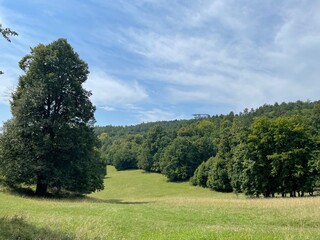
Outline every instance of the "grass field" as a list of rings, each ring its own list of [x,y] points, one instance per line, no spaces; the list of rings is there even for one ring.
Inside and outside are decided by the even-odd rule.
[[[105,190],[90,195],[84,198],[58,200],[60,199],[40,199],[0,192],[0,239],[320,239],[320,197],[288,199],[248,199],[240,195],[213,192],[207,189],[191,186],[187,183],[168,183],[162,175],[144,172],[136,170],[117,172],[112,167],[108,167],[108,176],[105,183]]]

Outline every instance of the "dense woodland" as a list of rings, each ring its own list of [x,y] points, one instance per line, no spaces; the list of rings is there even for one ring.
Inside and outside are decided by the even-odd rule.
[[[208,118],[165,122],[145,123],[136,126],[116,127],[112,126],[96,127],[95,130],[101,143],[100,150],[106,164],[114,165],[119,170],[139,168],[149,172],[156,172],[164,174],[171,181],[184,181],[189,180],[191,184],[209,188],[218,191],[244,193],[250,196],[263,197],[284,196],[303,196],[307,193],[313,195],[320,185],[320,101],[312,102],[305,102],[300,101],[293,103],[285,103],[270,105],[263,105],[257,109],[245,110],[238,114],[217,115]]]

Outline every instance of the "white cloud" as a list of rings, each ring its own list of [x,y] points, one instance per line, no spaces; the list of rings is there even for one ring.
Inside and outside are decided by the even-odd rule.
[[[142,69],[141,76],[167,85],[170,100],[181,104],[193,102],[232,104],[237,108],[246,107],[256,107],[265,103],[311,99],[316,101],[320,87],[318,59],[320,52],[320,27],[319,3],[303,2],[304,3],[286,1],[281,3],[274,2],[266,3],[253,3],[249,1],[223,1],[219,0],[210,2],[203,1],[183,2],[174,2],[174,13],[166,8],[166,13],[172,13],[162,18],[162,25],[156,24],[156,28],[151,28],[148,23],[144,29],[129,28],[122,31],[123,39],[127,39],[124,45],[132,52],[144,57],[148,63],[148,70]],[[159,16],[150,16],[143,12],[147,18],[142,23],[161,20]],[[138,14],[139,8],[137,12],[131,11],[132,14]],[[173,9],[169,3],[167,8]]]
[[[4,47],[0,45],[1,54],[0,69],[7,70],[6,61],[16,64],[17,60],[8,56],[22,56],[29,52],[28,47],[47,40],[53,41],[57,35],[65,35],[79,53],[89,64],[92,72],[85,86],[93,91],[92,99],[97,106],[108,111],[125,111],[139,114],[144,121],[152,121],[156,119],[173,119],[177,116],[166,109],[168,105],[178,105],[185,109],[187,104],[193,103],[208,106],[215,104],[231,106],[238,110],[248,107],[257,107],[265,103],[301,100],[319,100],[320,83],[319,79],[320,71],[318,66],[320,51],[320,2],[300,0],[269,1],[233,0],[205,0],[183,1],[160,0],[104,1],[98,0],[88,4],[77,4],[77,9],[70,15],[64,14],[74,7],[75,1],[69,1],[64,4],[41,2],[41,7],[37,10],[44,21],[39,20],[21,12],[0,7],[0,21],[10,20],[9,25],[20,34],[16,42]],[[13,73],[0,88],[3,93],[3,87],[11,85],[17,80]],[[64,28],[53,26],[64,21]],[[78,29],[74,24],[75,19],[79,19]],[[36,6],[40,4],[39,0],[31,2]],[[54,14],[56,17],[46,18],[47,14]],[[103,14],[108,11],[108,16]]]
[[[177,115],[177,114],[172,112],[157,108],[154,108],[150,110],[141,110],[137,112],[138,117],[140,122],[147,122],[164,121],[180,119],[186,119],[186,117],[181,115]]]
[[[122,81],[114,78],[101,70],[93,70],[89,76],[88,80],[85,84],[85,88],[92,91],[92,100],[97,106],[109,111],[114,110],[117,108],[128,108],[128,105],[138,103],[147,99],[148,99],[148,95],[144,88],[140,86],[138,82],[134,81]]]
[[[285,20],[274,37],[274,44],[271,50],[265,54],[266,59],[276,75],[280,78],[285,79],[288,83],[288,88],[285,94],[297,99],[298,98],[304,100],[308,99],[313,100],[318,100],[319,98],[320,83],[319,78],[320,71],[318,61],[319,63],[320,47],[320,15],[319,17],[320,3],[319,1],[311,2],[307,1],[299,4],[285,11]]]
[[[108,112],[111,112],[117,110],[115,108],[110,106],[105,105],[98,107]]]

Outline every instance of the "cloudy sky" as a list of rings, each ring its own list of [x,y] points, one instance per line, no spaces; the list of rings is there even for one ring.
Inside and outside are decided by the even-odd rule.
[[[97,107],[96,115],[97,125],[127,125],[153,121],[192,118],[193,113],[222,114],[232,111],[238,112],[246,108],[255,108],[261,105],[301,100],[320,100],[320,1],[308,0],[269,0],[263,1],[241,0],[82,0],[0,0],[0,23],[18,32],[20,36],[12,38],[11,44],[0,38],[0,69],[6,73],[0,76],[0,119],[1,123],[11,117],[9,105],[10,92],[15,89],[20,72],[17,62],[39,43],[47,44],[59,38],[66,38],[83,60],[89,64],[90,72],[85,88],[92,90],[92,100]]]

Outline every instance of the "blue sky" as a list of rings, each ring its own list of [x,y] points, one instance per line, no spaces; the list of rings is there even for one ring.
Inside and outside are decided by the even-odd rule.
[[[320,1],[276,0],[261,1],[243,0],[92,0],[27,0],[0,0],[0,23],[18,32],[19,36],[12,39],[12,44],[0,38],[0,69],[6,73],[0,76],[0,124],[11,117],[9,104],[10,92],[14,90],[21,72],[18,66],[18,61],[39,43],[47,44],[61,37],[66,38],[83,60],[89,64],[90,74],[84,88],[92,90],[92,100],[97,107],[96,115],[97,125],[128,125],[154,121],[192,118],[193,113],[224,114],[231,111],[238,112],[246,108],[255,108],[261,105],[301,100],[319,100],[320,80]]]

